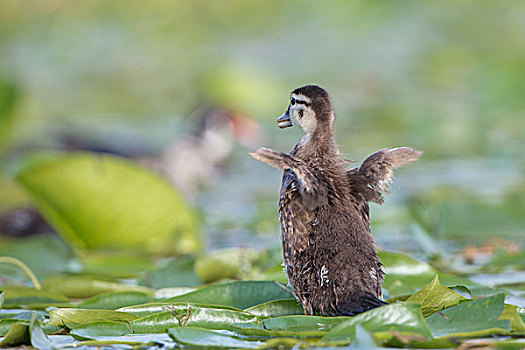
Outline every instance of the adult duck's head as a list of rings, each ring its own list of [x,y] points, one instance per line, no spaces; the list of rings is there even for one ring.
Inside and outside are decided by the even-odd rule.
[[[278,124],[280,128],[284,128],[294,126],[300,126],[306,134],[313,134],[317,131],[324,130],[331,132],[333,122],[335,118],[330,98],[326,90],[316,85],[308,85],[295,89],[291,94],[290,99],[290,103],[287,110],[282,116],[278,118]]]

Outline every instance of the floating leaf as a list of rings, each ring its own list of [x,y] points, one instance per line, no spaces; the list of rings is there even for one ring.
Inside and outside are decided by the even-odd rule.
[[[188,308],[188,306],[193,307],[202,308],[225,309],[223,310],[243,311],[232,307],[215,305],[198,303],[176,302],[155,302],[153,303],[149,303],[119,308],[117,311],[127,312],[138,316],[143,317],[163,312],[167,309],[174,310],[184,310]]]
[[[50,319],[49,324],[61,327],[64,326],[70,328],[70,329],[82,324],[104,321],[123,322],[130,322],[139,318],[138,317],[128,313],[116,311],[104,310],[83,309],[67,308],[60,308],[49,311]]]
[[[242,270],[249,270],[252,264],[261,254],[257,251],[246,248],[231,248],[213,252],[197,259],[195,263],[195,271],[201,280],[207,283],[228,278],[240,278]]]
[[[29,320],[25,319],[24,320],[16,319],[0,319],[0,336],[5,336],[11,328],[13,324],[19,323],[23,323],[24,324],[29,325]],[[54,333],[60,330],[61,328],[62,327],[57,327],[46,323],[46,324],[43,325],[44,331],[47,334]]]
[[[301,304],[297,300],[291,299],[286,299],[284,300],[275,300],[260,304],[256,305],[245,310],[246,311],[258,316],[275,317],[279,316],[296,315],[304,315],[304,310]]]
[[[166,180],[150,171],[122,158],[106,155],[79,152],[66,154],[43,154],[26,159],[17,177],[18,181],[30,192],[43,215],[66,239],[82,247],[91,248],[121,249],[126,248],[134,251],[158,253],[190,253],[199,250],[201,245],[197,227],[198,219],[193,210]]]
[[[13,240],[0,241],[0,256],[8,256],[18,259],[27,265],[35,274],[39,279],[68,271],[71,265],[76,259],[74,252],[68,245],[55,234],[42,234],[33,236],[20,238]],[[0,264],[0,271],[8,271],[7,269],[10,265]]]
[[[5,294],[4,299],[4,307],[12,307],[28,305],[62,303],[69,301],[65,296],[55,292],[43,289],[39,290],[28,287],[20,286],[2,285],[0,288]]]
[[[157,300],[165,300],[185,294],[195,291],[198,288],[186,287],[172,287],[170,288],[163,288],[155,291],[154,295],[154,299]]]
[[[64,277],[58,277],[47,280],[44,282],[44,286],[48,289],[58,292],[72,298],[88,298],[105,292],[128,291],[135,291],[149,294],[153,291],[148,288],[144,287],[112,282],[80,276],[68,276]]]
[[[525,323],[518,311],[518,307],[514,305],[505,304],[504,309],[502,313],[499,318],[499,320],[503,320],[508,319],[510,322],[511,328],[511,332],[521,332],[525,333]]]
[[[153,268],[154,265],[151,258],[137,256],[136,254],[131,255],[127,254],[113,252],[111,253],[92,253],[83,257],[81,262],[83,266],[83,273],[87,274],[118,278],[135,278],[143,271]]]
[[[112,310],[123,307],[132,305],[143,304],[148,302],[152,300],[150,293],[141,292],[137,291],[120,291],[118,292],[113,292],[100,294],[88,299],[83,301],[76,305],[76,306],[80,308],[91,309],[108,309]]]
[[[307,339],[318,339],[326,334],[326,330],[306,330],[295,329],[287,330],[283,329],[277,330],[271,330],[265,329],[264,323],[260,322],[259,324],[249,323],[241,324],[237,324],[228,326],[228,330],[240,335],[248,337],[262,338],[277,337],[285,337]],[[320,329],[319,326],[316,328],[311,324],[309,325],[316,329]]]
[[[165,312],[155,314],[141,318],[130,323],[134,332],[143,333],[161,333],[165,332],[170,328],[191,326],[192,327],[202,327],[210,329],[230,329],[231,324],[238,324],[251,323],[255,324],[259,321],[257,317],[246,312],[226,309],[203,308],[190,305],[185,308],[174,307],[170,310],[167,306]]]
[[[466,298],[444,286],[440,282],[437,274],[430,283],[407,299],[407,302],[413,302],[421,304],[421,310],[424,317],[428,316],[438,311],[458,304],[460,300],[464,300]]]
[[[407,335],[419,335],[430,339],[432,335],[422,316],[419,304],[402,302],[391,304],[376,308],[357,315],[342,323],[333,328],[322,340],[326,342],[351,342],[355,337],[355,328],[359,323],[366,331],[374,333],[395,331],[400,334]]]
[[[6,336],[6,335],[12,327],[14,324],[21,323],[27,323],[27,325],[30,323],[26,322],[21,322],[21,320],[17,319],[0,319],[0,336]]]
[[[94,337],[107,336],[121,336],[127,334],[133,333],[128,323],[122,322],[104,321],[82,324],[76,326],[71,329],[70,334],[78,337],[86,339],[90,339]]]
[[[273,330],[317,331],[328,331],[338,324],[350,319],[350,317],[326,317],[316,316],[299,315],[295,316],[285,316],[266,319],[262,320],[262,326],[264,329]]]
[[[405,295],[413,294],[419,289],[426,285],[438,274],[437,270],[428,264],[403,254],[384,251],[378,253],[385,267],[386,273],[383,288],[387,291],[390,298]],[[444,285],[464,285],[469,287],[476,286],[477,284],[465,278],[455,276],[445,273],[439,273],[439,278]]]
[[[173,260],[164,265],[159,268],[150,270],[143,273],[139,279],[139,283],[146,286],[154,288],[175,287],[192,287],[202,285],[202,282],[199,278],[194,269],[194,258],[189,257],[185,257]]]
[[[42,350],[53,350],[55,348],[49,338],[45,334],[43,330],[39,321],[37,321],[36,313],[30,321],[29,329],[29,333],[31,342],[31,344],[34,348]]]
[[[17,323],[12,324],[10,329],[3,339],[0,342],[0,348],[8,347],[12,347],[24,345],[30,345],[29,326],[28,324],[24,323],[17,322]]]
[[[201,303],[231,306],[241,309],[245,309],[252,306],[273,300],[284,299],[295,299],[290,290],[286,287],[278,283],[269,281],[235,281],[226,283],[204,287],[192,292],[169,299],[166,301],[179,302],[183,302]]]
[[[256,348],[262,344],[263,342],[242,340],[229,335],[223,334],[202,328],[188,327],[178,328],[169,329],[168,334],[179,344],[191,347],[202,347],[225,348],[231,349],[238,348],[247,349],[252,348]]]
[[[476,336],[492,334],[504,334],[510,331],[510,322],[508,319],[502,320],[498,320],[504,309],[504,294],[499,294],[488,298],[465,302],[434,314],[430,316],[426,319],[427,323],[435,337],[452,336],[458,337],[461,336]]]

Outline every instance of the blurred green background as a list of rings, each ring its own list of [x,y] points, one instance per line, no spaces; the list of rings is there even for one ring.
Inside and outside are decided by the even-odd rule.
[[[422,161],[399,171],[386,205],[372,207],[372,229],[380,248],[406,251],[431,258],[460,250],[467,244],[481,245],[488,241],[491,254],[500,247],[513,253],[522,249],[525,221],[525,4],[519,1],[433,2],[407,1],[82,1],[2,1],[0,5],[0,151],[3,157],[0,184],[0,211],[4,214],[33,202],[37,189],[12,179],[21,160],[33,152],[45,150],[103,151],[120,154],[156,169],[156,161],[181,170],[203,162],[199,184],[187,188],[175,187],[178,200],[188,207],[208,250],[238,246],[269,247],[279,246],[277,207],[280,173],[251,159],[246,153],[262,145],[287,152],[298,141],[300,130],[278,130],[275,120],[287,106],[290,90],[308,83],[320,84],[330,92],[337,112],[337,141],[348,158],[361,162],[368,154],[385,147],[406,145],[425,151]],[[227,145],[224,149],[203,147],[208,133],[217,131]],[[208,116],[226,116],[221,127],[207,126]],[[189,142],[199,146],[195,154],[183,147]],[[209,149],[222,153],[215,160]],[[38,176],[41,186],[46,187],[46,180]],[[199,152],[208,154],[201,162]]]

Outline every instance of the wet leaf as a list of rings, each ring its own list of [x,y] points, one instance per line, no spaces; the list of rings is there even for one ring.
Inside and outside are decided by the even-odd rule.
[[[280,338],[275,338],[267,340],[264,344],[259,347],[259,349],[298,349],[297,345],[299,342],[304,343],[304,341],[300,339],[294,338],[288,338],[278,337]]]
[[[18,259],[27,265],[35,274],[40,279],[68,271],[76,259],[74,252],[68,245],[55,234],[41,234],[33,236],[20,238],[13,240],[8,240],[4,241],[0,238],[0,256],[10,256]],[[0,274],[4,271],[10,276],[11,265],[0,264]]]
[[[244,310],[258,316],[262,316],[273,317],[291,315],[304,315],[304,310],[301,304],[297,300],[291,299],[287,299],[283,300],[275,300],[260,304],[249,308]]]
[[[143,304],[148,302],[152,300],[150,293],[141,292],[137,291],[121,291],[117,292],[113,292],[100,294],[83,301],[76,305],[76,306],[80,308],[91,309],[107,309],[112,310],[123,307],[133,305]]]
[[[387,305],[367,311],[351,318],[343,323],[336,326],[323,337],[321,341],[330,342],[351,342],[355,337],[356,332],[355,329],[358,324],[362,326],[366,331],[373,333],[393,331],[403,335],[419,335],[430,339],[432,335],[421,313],[419,304],[402,302],[404,303],[396,303]]]
[[[177,302],[183,302],[200,303],[230,306],[243,309],[272,300],[285,299],[295,299],[291,292],[286,286],[270,281],[236,281],[204,287],[192,292],[169,299],[166,301]]]
[[[147,271],[141,274],[139,281],[140,284],[153,288],[176,287],[192,287],[202,285],[202,282],[199,278],[194,269],[194,258],[187,257],[176,259],[171,261],[158,268]]]
[[[144,271],[153,268],[153,263],[150,258],[137,256],[136,254],[131,255],[122,253],[114,253],[102,253],[90,254],[83,257],[81,262],[83,266],[82,272],[86,274],[99,275],[107,277],[122,278],[134,278]]]
[[[355,329],[355,336],[353,342],[353,343],[356,348],[367,349],[374,349],[378,348],[375,342],[375,339],[372,334],[371,334],[360,325],[362,324],[356,324]]]
[[[262,327],[269,330],[306,331],[328,331],[338,324],[350,319],[350,317],[324,317],[318,316],[296,315],[294,316],[285,316],[266,319],[262,320]]]
[[[413,302],[421,304],[421,310],[424,317],[428,316],[438,311],[458,304],[460,300],[467,299],[444,286],[440,282],[437,274],[430,283],[407,299],[407,302]]]
[[[184,310],[188,308],[188,306],[192,307],[201,308],[205,308],[220,309],[238,311],[242,312],[243,310],[231,307],[215,305],[198,303],[176,302],[156,302],[152,303],[148,303],[139,305],[136,305],[120,308],[115,311],[120,311],[130,313],[138,316],[143,317],[163,312],[167,309],[174,310]]]
[[[466,336],[475,336],[491,334],[504,334],[510,331],[510,322],[508,319],[502,320],[498,320],[504,309],[504,294],[499,294],[491,297],[462,303],[458,305],[436,313],[430,316],[426,320],[428,325],[435,337]]]
[[[169,288],[164,288],[156,290],[154,294],[154,299],[157,300],[165,300],[195,291],[198,288],[186,287],[173,287]]]
[[[15,322],[17,323],[12,324],[8,332],[5,336],[0,342],[0,348],[8,347],[12,347],[24,345],[30,345],[29,325],[25,323]]]
[[[80,324],[76,326],[71,329],[70,334],[82,338],[89,339],[102,336],[120,336],[133,333],[132,329],[130,327],[129,323],[122,322],[106,321],[100,321],[98,322],[88,323],[84,324]]]
[[[58,277],[47,280],[44,282],[44,286],[48,289],[58,292],[72,298],[88,298],[105,292],[128,291],[134,291],[146,293],[152,293],[151,289],[144,287],[112,282],[80,276],[67,276],[63,277]]]
[[[29,329],[29,333],[32,346],[37,349],[44,350],[50,350],[55,349],[51,341],[46,335],[42,329],[41,325],[39,321],[37,321],[36,313],[30,321]]]
[[[20,321],[22,320],[16,319],[0,319],[0,336],[4,336],[7,334],[14,324],[19,323],[25,323]],[[27,321],[27,325],[29,324]]]
[[[29,320],[25,319],[24,320],[16,319],[0,319],[0,336],[5,336],[8,332],[12,325],[18,323],[22,323],[28,325],[29,325]],[[54,333],[60,330],[61,328],[62,327],[57,327],[46,323],[43,325],[43,329],[46,334]]]
[[[499,318],[499,320],[504,320],[506,319],[510,321],[511,332],[521,332],[525,333],[525,323],[518,311],[518,307],[514,305],[505,304],[504,309],[502,313]]]
[[[277,330],[271,330],[265,329],[265,325],[261,322],[257,324],[250,323],[229,325],[228,330],[251,339],[253,338],[258,339],[262,338],[279,337],[284,337],[306,339],[318,339],[326,334],[326,330],[305,330],[295,329],[287,330],[283,329]],[[315,328],[312,324],[312,328]],[[324,325],[319,325],[322,327]]]
[[[252,348],[256,348],[262,344],[262,342],[256,341],[248,341],[239,339],[232,336],[201,328],[187,327],[182,328],[175,328],[169,329],[168,333],[173,339],[173,340],[182,345],[193,347],[202,347],[225,348],[231,349],[238,348],[247,349]]]
[[[65,296],[55,292],[43,289],[39,290],[28,287],[20,286],[2,285],[0,288],[4,293],[4,303],[3,307],[14,307],[23,305],[44,304],[63,303],[69,301]]]
[[[191,253],[200,249],[201,243],[197,228],[198,218],[193,210],[165,179],[123,158],[107,155],[80,152],[64,154],[43,154],[27,158],[18,173],[17,179],[32,195],[39,209],[47,220],[69,241],[86,248],[127,249],[134,251],[158,253]]]
[[[244,248],[232,248],[230,249],[219,250],[200,257],[195,262],[195,271],[201,280],[207,283],[213,282],[219,280],[228,278],[232,279],[241,277],[241,272],[250,270],[253,263],[260,255],[260,253],[252,249]]]
[[[60,327],[64,326],[70,328],[70,329],[82,324],[104,321],[123,322],[130,322],[139,318],[138,317],[129,313],[106,310],[83,309],[67,308],[53,309],[49,312],[50,318],[49,324]]]
[[[170,328],[191,326],[189,327],[201,327],[211,329],[229,329],[232,324],[240,324],[251,323],[255,324],[259,321],[257,317],[246,312],[226,309],[207,308],[203,308],[190,305],[189,307],[183,308],[172,308],[166,307],[166,311],[141,318],[130,323],[133,330],[138,333],[161,333],[165,332]]]

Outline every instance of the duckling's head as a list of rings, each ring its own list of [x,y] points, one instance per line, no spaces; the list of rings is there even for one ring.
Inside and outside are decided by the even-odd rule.
[[[307,85],[296,89],[291,93],[290,102],[287,110],[282,116],[278,118],[278,124],[280,128],[284,128],[294,126],[299,126],[308,134],[312,134],[320,127],[326,129],[330,129],[335,118],[332,107],[329,95],[324,89],[316,85]]]

